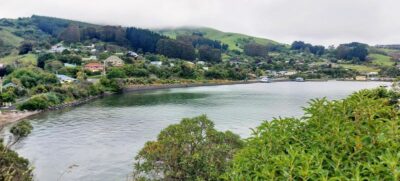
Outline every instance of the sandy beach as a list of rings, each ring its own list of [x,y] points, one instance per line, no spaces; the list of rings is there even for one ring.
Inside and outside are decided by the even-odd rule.
[[[2,111],[0,114],[0,130],[6,125],[20,120],[39,113],[42,111],[19,111],[13,110],[11,111]]]

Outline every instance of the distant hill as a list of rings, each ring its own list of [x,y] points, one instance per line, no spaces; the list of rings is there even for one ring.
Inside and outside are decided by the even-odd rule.
[[[279,44],[278,42],[268,39],[255,37],[247,35],[236,33],[232,33],[224,32],[214,29],[210,28],[198,27],[183,27],[181,28],[159,29],[153,30],[158,33],[162,34],[171,38],[176,38],[176,36],[181,35],[190,35],[194,33],[201,34],[205,37],[213,40],[217,40],[225,44],[228,44],[230,50],[237,50],[242,51],[244,44],[245,44],[249,42],[254,42],[265,45],[270,44]]]

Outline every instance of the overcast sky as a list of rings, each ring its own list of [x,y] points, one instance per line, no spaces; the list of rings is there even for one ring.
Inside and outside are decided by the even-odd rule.
[[[389,44],[400,43],[400,0],[0,0],[0,18],[6,18],[27,17],[33,14],[51,16],[104,24],[131,26],[147,28],[190,26],[201,26],[210,27],[229,32],[235,32],[263,37],[286,43],[290,43],[295,40],[302,40],[316,44],[328,45],[354,41],[358,41],[372,44]]]

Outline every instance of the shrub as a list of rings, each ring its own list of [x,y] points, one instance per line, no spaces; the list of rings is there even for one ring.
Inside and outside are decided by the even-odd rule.
[[[16,141],[20,140],[20,139],[25,137],[29,135],[31,132],[33,128],[29,121],[24,121],[26,120],[19,122],[10,129],[10,131],[13,135],[14,136]]]
[[[113,68],[107,72],[107,78],[111,79],[114,78],[125,78],[126,76],[125,72],[122,70],[118,68]]]
[[[21,181],[28,181],[33,180],[32,177],[32,171],[29,167],[29,161],[26,159],[19,157],[17,153],[7,148],[2,144],[3,140],[0,139],[0,180]]]
[[[118,80],[114,79],[109,79],[102,77],[100,80],[100,84],[104,86],[106,90],[114,92],[121,92],[122,90],[122,86],[120,82]]]
[[[33,97],[22,103],[18,105],[18,109],[21,110],[32,110],[30,111],[37,110],[43,110],[49,107],[50,106],[48,101],[47,96],[43,95],[38,95]]]
[[[233,166],[225,176],[227,180],[356,180],[400,180],[400,143],[400,124],[398,116],[397,100],[398,95],[383,89],[376,90],[364,90],[354,94],[344,100],[336,101],[329,101],[325,99],[312,100],[309,107],[305,109],[305,115],[302,119],[290,118],[283,118],[275,119],[269,122],[265,122],[255,130],[252,136],[247,140],[246,147],[238,152],[233,161]]]

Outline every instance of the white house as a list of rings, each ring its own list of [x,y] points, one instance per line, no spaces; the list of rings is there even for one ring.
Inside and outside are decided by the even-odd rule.
[[[162,62],[160,61],[153,61],[149,63],[152,65],[156,65],[154,66],[161,67],[162,66]]]
[[[71,77],[65,75],[59,74],[56,75],[57,77],[61,83],[72,83],[76,81],[77,81],[77,80]]]
[[[65,47],[60,43],[58,44],[57,44],[51,47],[51,49],[47,52],[54,53],[62,53],[64,50],[68,50],[69,49]]]
[[[91,56],[87,58],[82,58],[83,61],[87,61],[98,60],[96,56]]]
[[[128,51],[127,54],[127,56],[135,58],[138,58],[139,56],[136,52],[130,51]]]
[[[64,67],[67,67],[72,68],[76,67],[76,64],[64,63]]]
[[[205,62],[203,61],[197,61],[196,64],[201,65],[205,65]]]

